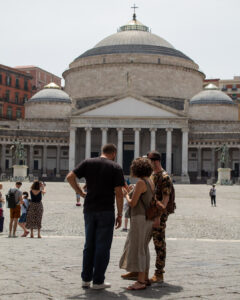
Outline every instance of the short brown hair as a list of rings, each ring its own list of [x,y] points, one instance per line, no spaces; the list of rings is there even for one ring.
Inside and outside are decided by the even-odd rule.
[[[40,190],[40,182],[38,181],[34,181],[31,187],[32,190]]]
[[[16,185],[20,185],[21,187],[22,183],[22,182],[17,181],[16,184]]]
[[[161,154],[157,151],[151,151],[147,153],[147,157],[151,160],[156,161],[161,161]]]
[[[131,175],[131,176],[140,178],[145,177],[150,177],[152,173],[153,170],[151,165],[148,159],[140,157],[134,160],[133,161],[130,167]]]
[[[117,152],[117,148],[115,144],[107,144],[103,146],[102,149],[102,153],[107,154],[112,154]]]

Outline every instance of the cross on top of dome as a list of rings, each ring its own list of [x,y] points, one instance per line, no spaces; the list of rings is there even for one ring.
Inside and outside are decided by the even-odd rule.
[[[133,19],[127,23],[128,24],[121,26],[118,31],[118,32],[127,31],[135,30],[136,31],[143,31],[148,32],[150,31],[148,27],[144,25],[140,22],[137,20],[136,15],[136,9],[138,8],[134,3],[134,6],[130,8],[134,9]]]
[[[136,9],[138,8],[134,3],[134,6],[130,8],[134,9],[133,20],[136,21]]]

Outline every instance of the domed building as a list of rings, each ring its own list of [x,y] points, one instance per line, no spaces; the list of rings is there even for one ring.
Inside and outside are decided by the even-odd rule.
[[[68,94],[62,90],[59,86],[54,83],[50,83],[44,87],[41,91],[37,92],[30,100],[25,103],[25,119],[35,119],[37,118],[42,119],[56,119],[63,118],[61,119],[69,118],[71,113],[71,100]]]
[[[108,142],[114,143],[118,146],[117,162],[123,166],[125,175],[129,175],[129,168],[132,160],[136,157],[144,155],[150,150],[155,149],[161,153],[163,167],[173,176],[175,181],[180,183],[215,181],[217,169],[220,165],[220,155],[217,150],[224,143],[229,146],[230,166],[234,171],[233,175],[237,178],[240,173],[240,125],[237,105],[214,85],[208,85],[203,91],[203,82],[205,75],[200,71],[198,66],[191,58],[175,48],[166,40],[152,33],[149,28],[137,20],[135,14],[130,22],[120,27],[118,31],[99,42],[92,48],[81,54],[70,63],[69,67],[63,74],[65,81],[64,91],[52,83],[31,98],[25,105],[26,115],[25,119],[14,122],[0,122],[0,137],[2,144],[1,174],[10,174],[6,167],[6,162],[11,166],[11,143],[19,138],[26,147],[26,161],[29,167],[29,175],[50,179],[62,178],[83,159],[100,155],[102,145]]]

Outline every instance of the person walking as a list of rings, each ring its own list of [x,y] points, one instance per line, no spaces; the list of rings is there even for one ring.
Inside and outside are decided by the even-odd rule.
[[[81,277],[82,277],[82,288],[89,288],[93,280],[92,289],[103,289],[111,287],[110,283],[105,282],[105,273],[109,263],[111,246],[113,236],[114,222],[117,228],[121,227],[122,220],[123,200],[123,196],[122,187],[125,185],[122,167],[114,162],[118,150],[114,144],[107,144],[103,146],[101,156],[96,158],[90,158],[83,161],[72,171],[67,176],[67,180],[76,193],[80,194],[84,199],[84,210],[83,208],[85,227],[85,243],[83,253],[83,261]],[[87,186],[87,193],[85,193],[77,182],[75,178],[85,178]],[[114,204],[115,195],[116,196],[117,212],[117,216],[115,221]]]
[[[137,281],[126,289],[131,290],[140,290],[145,289],[147,284],[149,284],[148,276],[150,264],[149,243],[151,239],[153,221],[147,220],[146,217],[146,210],[150,207],[150,203],[153,197],[154,191],[154,185],[150,178],[152,171],[151,165],[148,159],[144,158],[136,158],[131,165],[131,175],[138,179],[131,198],[130,197],[126,190],[125,196],[131,209],[130,229],[127,238],[124,248],[123,254],[120,260],[119,267],[128,271],[137,273]]]
[[[41,233],[42,221],[43,211],[42,196],[44,192],[45,191],[41,189],[41,183],[38,181],[34,181],[31,187],[30,194],[31,199],[28,210],[26,221],[26,228],[31,230],[30,238],[34,238],[34,234],[33,230],[36,229],[38,230],[38,238],[41,238]]]
[[[216,208],[216,191],[215,184],[213,184],[211,189],[210,190],[209,194],[211,199],[211,204],[212,208],[214,205]]]
[[[22,199],[22,193],[20,190],[22,183],[20,182],[16,182],[15,187],[16,188],[10,188],[8,192],[9,200],[13,198],[14,201],[15,199],[15,204],[13,208],[10,208],[10,214],[9,233],[9,237],[17,238],[16,231],[18,223],[18,219],[20,218],[21,213],[21,209],[20,202]],[[13,236],[12,234],[13,231]]]

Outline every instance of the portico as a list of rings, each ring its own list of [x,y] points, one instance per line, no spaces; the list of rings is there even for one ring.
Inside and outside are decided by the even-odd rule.
[[[148,151],[156,149],[163,155],[163,164],[169,174],[173,173],[182,177],[185,182],[189,182],[188,175],[188,121],[184,114],[164,105],[155,103],[140,97],[135,97],[130,96],[117,99],[107,100],[99,106],[80,110],[72,114],[71,121],[69,162],[69,170],[82,160],[100,154],[102,145],[108,142],[114,143],[118,146],[117,162],[124,167],[124,171],[128,176],[130,163],[133,159],[146,154]]]

